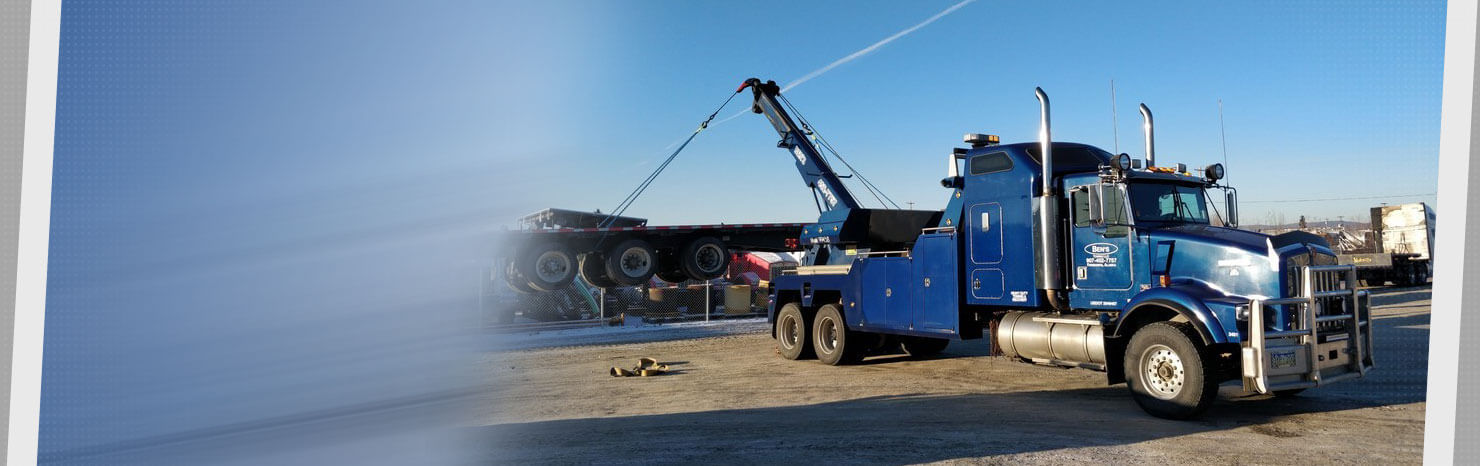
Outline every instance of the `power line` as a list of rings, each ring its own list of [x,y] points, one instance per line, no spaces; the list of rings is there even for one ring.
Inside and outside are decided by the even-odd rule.
[[[1269,203],[1306,202],[1328,201],[1349,200],[1364,200],[1390,198],[1412,197],[1431,196],[1436,195],[1436,193],[1422,193],[1420,194],[1384,195],[1374,196],[1350,197],[1311,199],[1275,200],[1251,200],[1239,201],[1243,203]]]

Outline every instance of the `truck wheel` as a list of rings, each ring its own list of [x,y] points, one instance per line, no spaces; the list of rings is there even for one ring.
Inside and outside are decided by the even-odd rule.
[[[504,281],[509,288],[517,292],[526,294],[538,292],[530,287],[528,280],[522,277],[511,262],[505,269]]]
[[[799,305],[794,302],[783,306],[777,315],[776,326],[776,336],[779,352],[782,357],[790,360],[809,359],[815,356],[810,341],[810,323],[806,321]]]
[[[589,253],[580,257],[579,262],[579,270],[582,278],[593,286],[600,288],[609,288],[616,287],[617,283],[607,276],[605,270],[605,258],[599,254],[595,253]]]
[[[812,333],[813,349],[820,362],[830,365],[840,365],[860,361],[866,349],[866,344],[850,344],[859,334],[848,329],[839,304],[828,304],[821,307],[813,318]]]
[[[606,252],[605,270],[607,275],[619,285],[630,286],[640,285],[647,282],[656,272],[657,264],[657,254],[650,244],[640,239],[629,239],[618,244]]]
[[[1218,384],[1215,377],[1210,376],[1209,369],[1215,367],[1210,351],[1203,345],[1191,324],[1183,322],[1156,322],[1139,329],[1131,338],[1124,356],[1125,379],[1135,401],[1150,415],[1168,419],[1187,419],[1197,416],[1207,409],[1216,398]]]
[[[703,237],[694,240],[685,245],[679,256],[680,267],[683,272],[691,278],[697,280],[709,280],[723,276],[727,270],[730,257],[729,252],[722,241],[713,237]]]
[[[911,357],[918,358],[928,357],[938,354],[946,348],[951,340],[945,339],[918,337],[905,337],[901,338],[900,347],[905,354]]]
[[[561,244],[552,242],[548,243],[537,244],[525,251],[515,263],[515,270],[527,280],[530,286],[536,290],[548,292],[566,288],[573,280],[577,272],[577,263],[574,255],[569,248]]]

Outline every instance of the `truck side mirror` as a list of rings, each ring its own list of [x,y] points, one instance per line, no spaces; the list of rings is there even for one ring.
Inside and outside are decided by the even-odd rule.
[[[960,156],[956,153],[952,153],[948,158],[948,171],[947,176],[941,180],[941,185],[946,188],[961,189],[964,185],[964,180],[960,173]]]
[[[1236,191],[1229,190],[1225,192],[1225,200],[1227,216],[1226,223],[1229,228],[1236,228],[1238,225],[1238,219],[1237,211],[1238,207],[1237,202],[1237,196]]]

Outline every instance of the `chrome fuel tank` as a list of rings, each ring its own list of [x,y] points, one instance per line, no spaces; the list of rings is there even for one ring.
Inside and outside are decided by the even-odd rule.
[[[1102,325],[1095,319],[1040,312],[1013,312],[1005,315],[998,325],[994,341],[1006,356],[1028,359],[1036,362],[1061,365],[1084,366],[1104,368],[1106,360]]]

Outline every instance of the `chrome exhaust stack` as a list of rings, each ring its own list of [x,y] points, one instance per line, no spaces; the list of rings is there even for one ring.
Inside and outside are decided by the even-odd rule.
[[[1143,127],[1146,149],[1145,162],[1148,169],[1155,166],[1154,136],[1153,117],[1148,107],[1143,102],[1139,108],[1140,112],[1143,117]]]
[[[1038,198],[1038,240],[1040,254],[1039,258],[1043,289],[1047,291],[1050,302],[1057,304],[1057,290],[1065,289],[1060,272],[1060,259],[1057,209],[1058,204],[1053,187],[1053,164],[1049,98],[1041,88],[1035,88],[1036,96],[1040,103],[1041,112],[1039,138],[1042,171],[1041,176],[1041,192]]]

